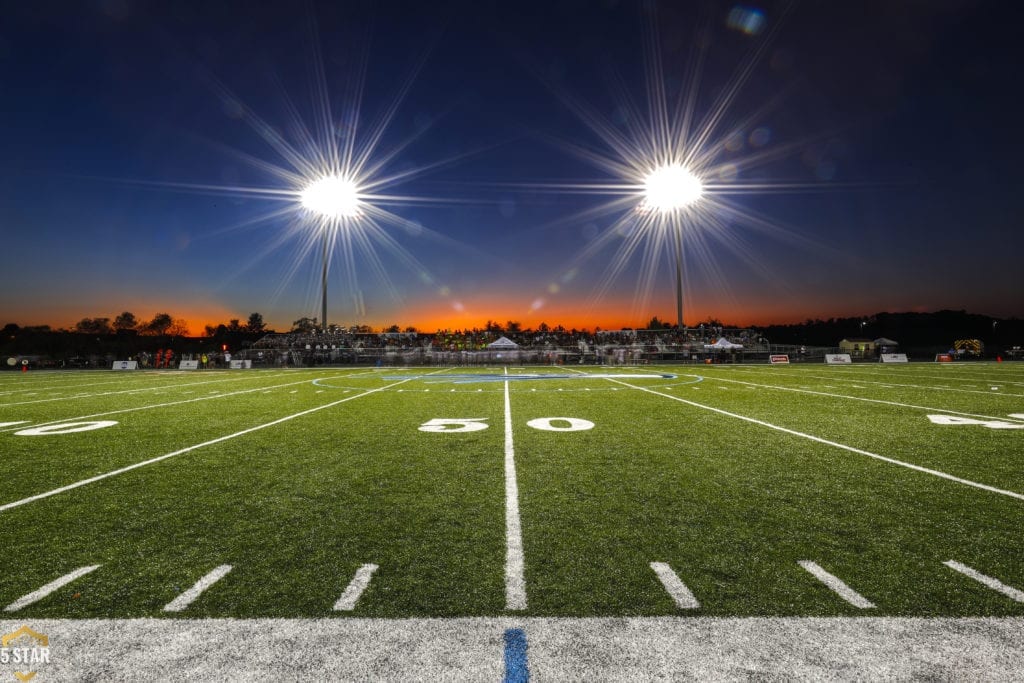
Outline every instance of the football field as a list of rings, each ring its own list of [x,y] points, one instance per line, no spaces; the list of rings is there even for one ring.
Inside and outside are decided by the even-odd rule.
[[[26,626],[49,635],[52,657],[38,680],[115,678],[434,679],[515,680],[565,678],[905,676],[1013,678],[1024,666],[1024,363],[902,365],[531,367],[8,373],[0,375],[0,536],[4,550],[0,586],[0,633]]]

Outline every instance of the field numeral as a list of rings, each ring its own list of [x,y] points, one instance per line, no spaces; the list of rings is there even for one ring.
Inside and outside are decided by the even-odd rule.
[[[96,430],[117,425],[117,421],[104,420],[100,421],[70,422],[46,425],[30,428],[22,429],[13,433],[17,436],[45,436],[66,434]],[[9,423],[0,423],[1,427]]]
[[[948,415],[928,415],[929,420],[934,424],[943,425],[980,425],[992,429],[1024,429],[1024,423],[1014,423],[997,420],[982,420],[964,417]],[[1011,414],[1010,417],[1017,418],[1022,418],[1021,414]]]
[[[488,418],[435,418],[424,423],[419,427],[419,431],[435,433],[441,433],[472,432],[486,429],[488,426],[485,421]]]
[[[478,431],[488,429],[487,418],[436,418],[428,421],[419,426],[419,431],[434,433],[461,433]],[[560,417],[546,417],[529,420],[526,425],[538,430],[561,432],[583,431],[595,428],[594,423],[580,418]]]
[[[585,419],[565,417],[547,417],[545,418],[539,418],[528,421],[527,425],[535,429],[543,431],[567,432],[576,431],[586,431],[594,428],[595,424]],[[560,425],[556,423],[565,423]]]

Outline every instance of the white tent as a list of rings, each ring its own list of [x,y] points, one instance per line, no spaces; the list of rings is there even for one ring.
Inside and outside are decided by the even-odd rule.
[[[722,337],[712,344],[705,344],[703,348],[710,350],[735,350],[744,348],[742,344],[736,344],[729,341],[724,337]]]
[[[519,345],[503,336],[495,341],[487,345],[487,348],[493,350],[511,350],[518,349]]]

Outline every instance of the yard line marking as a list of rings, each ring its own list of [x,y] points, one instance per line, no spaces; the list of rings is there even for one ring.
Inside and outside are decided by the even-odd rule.
[[[59,419],[35,424],[36,427],[44,426],[72,421],[79,421],[87,419],[125,413],[180,405],[188,403],[230,397],[263,390],[281,388],[298,384],[304,384],[310,380],[304,380],[266,387],[266,386],[226,393],[222,393],[215,396],[210,395],[170,402],[128,408],[105,412]],[[17,431],[12,429],[0,429],[0,432]],[[262,393],[270,393],[268,390]],[[0,424],[1,428],[5,424]]]
[[[813,561],[802,560],[798,563],[806,570],[850,604],[861,609],[867,609],[876,607],[876,605],[868,600],[850,587],[840,579],[825,570]]]
[[[650,566],[654,571],[664,587],[680,609],[698,609],[700,604],[692,593],[668,564],[659,562],[651,562]]]
[[[809,394],[865,402],[937,412],[994,420],[1005,420],[1005,417],[984,415],[952,410],[944,408],[921,406],[899,402],[818,391],[805,388],[796,388],[731,379],[714,376],[707,376],[707,379],[717,381],[735,383],[752,387]]]
[[[505,573],[506,595],[506,610],[524,610],[527,606],[524,572],[524,558],[518,498],[518,490],[515,463],[509,385],[508,381],[504,382],[505,473],[506,515],[506,564]]]
[[[527,657],[528,645],[525,630],[521,628],[507,628],[504,633],[504,652],[505,674],[502,683],[528,683],[529,679],[528,656]]]
[[[981,573],[968,566],[953,560],[949,560],[943,563],[943,564],[950,568],[967,576],[1005,595],[1011,599],[1024,604],[1024,592],[1006,584],[994,578]]]
[[[5,607],[5,611],[10,612],[17,611],[46,597],[58,589],[95,570],[102,565],[94,565],[82,567],[47,584],[37,590],[22,597]]]
[[[391,388],[411,380],[402,380],[397,382],[323,405],[302,411],[282,418],[192,446],[83,480],[46,492],[6,504],[0,505],[0,512],[65,492],[112,477],[195,450],[264,429],[273,426],[356,399]]]
[[[169,612],[180,612],[185,609],[210,587],[229,573],[234,568],[230,565],[220,565],[204,576],[190,588],[179,595],[164,607],[162,611]]]
[[[878,388],[909,388],[933,391],[942,389],[936,385],[922,385],[875,381],[859,378],[855,380],[839,377],[816,375],[801,375],[807,378],[847,381],[858,381],[871,384]],[[985,391],[956,388],[948,388],[941,391],[974,394],[986,394],[990,393]],[[1024,394],[1012,393],[1010,394],[1000,394],[1009,397],[1024,397]],[[739,368],[732,371],[735,372],[757,372],[743,368]],[[852,388],[861,389],[867,389],[872,387],[868,387],[857,385],[851,385]]]
[[[688,405],[738,419],[795,436],[893,464],[976,488],[1018,499],[1024,501],[1024,494],[1006,490],[954,476],[946,473],[874,453],[756,419],[691,401],[678,397],[616,380],[610,380],[631,388],[678,401]]]
[[[5,407],[63,400],[69,400],[127,394],[137,393],[149,391],[157,391],[176,390],[185,387],[216,383],[221,382],[232,382],[247,381],[253,379],[250,375],[246,377],[232,378],[222,378],[208,381],[196,382],[189,384],[179,384],[168,386],[147,387],[145,388],[105,392],[89,394],[88,393],[27,401],[4,403],[0,403],[0,407]],[[276,374],[272,376],[282,376],[282,374]]]
[[[374,572],[379,568],[377,564],[363,564],[357,571],[355,576],[348,585],[342,595],[332,608],[336,611],[352,611],[362,594],[368,586]]]

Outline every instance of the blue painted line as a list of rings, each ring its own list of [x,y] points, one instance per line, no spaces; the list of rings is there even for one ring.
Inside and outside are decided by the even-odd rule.
[[[527,654],[528,646],[525,631],[521,628],[509,628],[504,633],[505,650],[504,648],[505,672],[504,683],[527,683],[529,679],[529,672]]]

